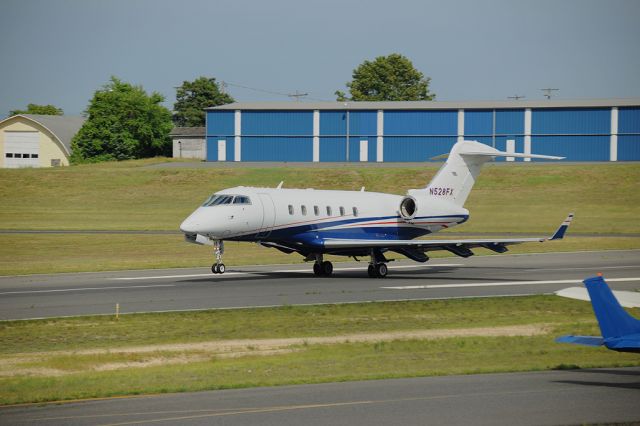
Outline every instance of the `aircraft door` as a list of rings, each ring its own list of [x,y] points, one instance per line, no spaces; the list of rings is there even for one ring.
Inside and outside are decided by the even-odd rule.
[[[275,222],[275,207],[272,199],[269,194],[263,193],[258,193],[262,205],[262,209],[263,215],[262,224],[259,231],[257,235],[258,238],[265,238],[269,236]]]

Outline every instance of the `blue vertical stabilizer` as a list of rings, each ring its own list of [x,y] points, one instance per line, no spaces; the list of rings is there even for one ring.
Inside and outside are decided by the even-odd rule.
[[[569,343],[593,346],[602,346],[615,351],[640,353],[640,320],[634,318],[624,310],[602,277],[598,276],[583,280],[589,294],[590,300],[602,333],[602,337],[594,336],[576,336],[572,335],[559,337],[556,341],[562,343]]]
[[[640,320],[635,319],[624,310],[615,297],[609,287],[601,276],[588,278],[583,281],[589,293],[593,308],[603,336],[605,340],[607,339],[640,333]]]

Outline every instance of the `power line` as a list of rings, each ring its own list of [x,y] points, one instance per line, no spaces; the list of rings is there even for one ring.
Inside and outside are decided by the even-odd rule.
[[[221,86],[231,86],[263,93],[286,97],[294,98],[298,101],[301,96],[308,96],[308,93],[301,93],[297,91],[297,89],[295,93],[286,93],[270,90],[243,85],[226,81],[221,81]],[[310,100],[322,101],[326,101],[328,100],[311,97],[306,98]]]
[[[539,89],[544,92],[544,96],[548,99],[551,99],[552,95],[552,92],[557,91],[559,91],[559,89],[555,88],[547,88],[543,89]]]

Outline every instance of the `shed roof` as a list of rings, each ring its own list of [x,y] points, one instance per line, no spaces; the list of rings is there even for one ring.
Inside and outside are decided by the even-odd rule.
[[[23,117],[38,124],[39,124],[51,132],[61,143],[69,155],[71,152],[71,141],[72,139],[82,126],[86,118],[79,116],[38,115],[34,114],[19,114],[7,118],[0,123],[10,120],[16,117]]]
[[[530,108],[611,107],[640,106],[640,98],[610,98],[608,99],[553,100],[506,100],[484,101],[409,101],[387,102],[360,102],[356,101],[342,102],[295,102],[291,101],[271,102],[238,102],[209,108],[205,110],[342,110],[346,109],[355,110],[366,110],[443,109],[507,109]]]

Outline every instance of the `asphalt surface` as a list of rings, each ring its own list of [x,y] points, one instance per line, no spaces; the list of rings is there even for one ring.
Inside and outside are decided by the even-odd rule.
[[[514,295],[545,294],[580,283],[583,278],[602,272],[612,288],[620,290],[640,290],[640,250],[525,255],[499,255],[467,258],[434,259],[425,264],[410,262],[392,262],[386,279],[368,279],[365,262],[336,263],[334,275],[326,278],[314,277],[311,264],[240,267],[228,266],[225,275],[212,275],[208,268],[21,276],[0,278],[0,320],[97,314],[113,314],[118,303],[121,313],[309,304],[499,296]]]
[[[368,425],[559,425],[627,422],[640,421],[640,368],[603,369],[420,378],[216,391],[88,401],[55,405],[14,407],[0,409],[0,425],[44,424],[49,425],[159,425],[167,424],[194,425]]]

